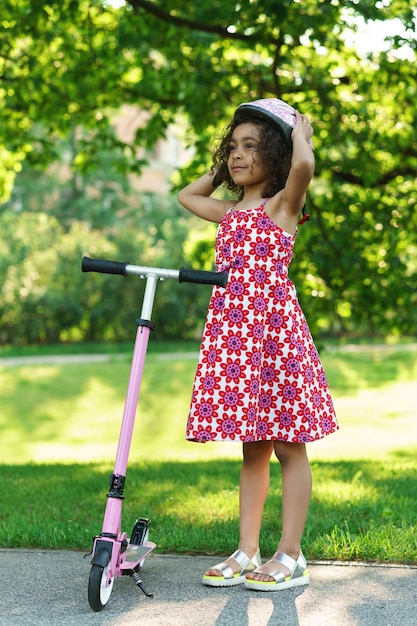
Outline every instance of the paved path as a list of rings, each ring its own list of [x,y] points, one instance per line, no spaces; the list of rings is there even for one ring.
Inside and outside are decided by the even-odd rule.
[[[105,353],[101,354],[84,354],[40,355],[16,357],[0,357],[0,366],[7,367],[27,365],[35,365],[64,364],[92,362],[107,362],[118,358],[127,359],[131,357],[130,353]],[[360,352],[374,350],[383,351],[387,353],[400,350],[411,351],[417,349],[417,343],[410,343],[406,344],[391,344],[359,345],[349,344],[342,346],[326,346],[325,351],[334,352],[338,351],[349,352]],[[187,358],[194,359],[198,359],[198,351],[193,351],[189,352],[155,353],[157,359],[166,360],[175,359],[179,358],[183,359]]]
[[[89,362],[108,362],[110,359],[110,355],[106,354],[90,354],[68,355],[45,355],[33,356],[11,357],[6,357],[0,358],[0,366],[7,367],[30,365],[38,365],[73,364]]]
[[[250,591],[241,586],[227,589],[207,588],[200,583],[200,574],[213,563],[213,558],[197,556],[151,555],[145,563],[142,573],[143,582],[154,597],[146,598],[129,577],[116,580],[108,605],[102,612],[94,613],[88,605],[87,591],[90,563],[81,552],[4,550],[0,551],[0,626],[265,626],[415,626],[417,622],[417,567],[397,566],[379,566],[351,563],[313,563],[309,565],[311,582],[308,587],[273,593],[263,593]]]

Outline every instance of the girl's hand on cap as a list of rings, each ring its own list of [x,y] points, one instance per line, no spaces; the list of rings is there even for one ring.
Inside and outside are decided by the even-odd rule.
[[[295,109],[296,123],[292,132],[291,136],[294,141],[295,135],[302,134],[306,140],[306,141],[310,141],[312,137],[313,133],[313,128],[309,120],[305,114],[301,114]]]

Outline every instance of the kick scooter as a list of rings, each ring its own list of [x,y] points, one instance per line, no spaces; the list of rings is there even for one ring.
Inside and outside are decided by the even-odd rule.
[[[91,608],[97,612],[103,610],[110,599],[115,579],[125,575],[130,575],[146,596],[153,597],[145,588],[139,574],[145,560],[155,548],[156,544],[148,540],[148,530],[149,520],[142,518],[137,519],[130,536],[121,531],[122,507],[127,465],[145,359],[150,333],[154,328],[151,317],[158,280],[175,279],[181,283],[185,282],[216,285],[225,287],[227,280],[227,272],[211,272],[185,269],[175,270],[132,265],[127,263],[82,257],[82,271],[124,275],[135,275],[147,280],[142,304],[141,317],[137,321],[137,330],[125,404],[113,473],[110,478],[109,488],[101,534],[94,538],[88,587],[88,600]]]

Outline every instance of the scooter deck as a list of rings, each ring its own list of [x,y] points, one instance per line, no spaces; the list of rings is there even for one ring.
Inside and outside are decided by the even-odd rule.
[[[123,561],[121,564],[121,570],[130,570],[143,560],[156,548],[156,544],[149,541],[142,545],[129,544],[126,550],[123,554]]]

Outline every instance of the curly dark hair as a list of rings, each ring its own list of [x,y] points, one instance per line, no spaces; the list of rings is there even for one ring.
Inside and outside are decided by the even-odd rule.
[[[216,187],[223,184],[241,199],[243,195],[243,188],[233,182],[227,167],[227,162],[230,151],[230,142],[234,129],[243,123],[252,123],[260,129],[260,141],[257,154],[261,162],[269,171],[269,181],[263,191],[263,197],[271,197],[284,188],[290,169],[292,153],[292,142],[288,142],[283,132],[276,126],[263,119],[258,119],[251,113],[242,113],[227,126],[218,146],[213,155],[213,161],[212,172],[216,172],[212,184]]]

